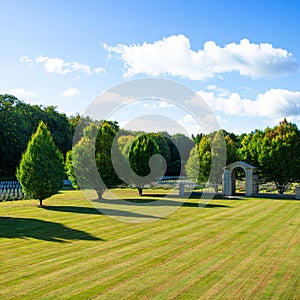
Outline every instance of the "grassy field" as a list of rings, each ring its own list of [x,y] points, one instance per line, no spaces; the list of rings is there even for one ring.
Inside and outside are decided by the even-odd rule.
[[[205,208],[199,208],[197,198],[190,199],[170,215],[152,222],[134,224],[119,221],[108,216],[100,214],[78,191],[67,191],[44,201],[45,208],[38,208],[36,201],[29,200],[5,202],[0,202],[0,299],[286,299],[300,299],[299,278],[300,260],[299,201],[291,200],[245,199],[220,199],[211,201]],[[127,198],[137,199],[134,204],[139,205],[140,198],[136,194],[136,190],[119,190]],[[165,205],[172,205],[176,198],[168,198]],[[159,199],[156,197],[142,197],[143,201],[150,199]]]

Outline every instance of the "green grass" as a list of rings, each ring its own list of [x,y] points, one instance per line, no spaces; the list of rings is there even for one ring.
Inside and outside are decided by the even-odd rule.
[[[66,191],[44,201],[46,208],[37,208],[37,201],[25,200],[0,203],[0,299],[286,299],[300,299],[299,278],[300,259],[299,252],[299,208],[300,202],[294,200],[242,199],[220,199],[211,201],[205,208],[198,208],[198,199],[189,199],[172,214],[153,222],[135,223],[120,222],[113,218],[101,214],[77,191]],[[141,198],[137,197],[137,190],[117,190],[123,198],[130,199],[135,206],[141,200],[147,205],[147,200],[157,200],[158,197],[145,196]],[[168,198],[166,205],[172,205],[178,198]]]

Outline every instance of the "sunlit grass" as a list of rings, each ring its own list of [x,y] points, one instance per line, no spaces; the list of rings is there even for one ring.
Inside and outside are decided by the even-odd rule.
[[[121,222],[107,215],[103,215],[77,191],[66,191],[44,201],[45,208],[37,208],[37,201],[28,200],[0,202],[0,299],[158,299],[299,299],[299,269],[300,265],[299,250],[299,201],[293,200],[243,199],[220,199],[211,201],[205,208],[198,208],[198,196],[188,200],[173,213],[161,219],[156,219],[152,222],[136,223]],[[165,194],[166,190],[146,190],[141,198],[135,189],[119,189],[114,192],[121,198],[128,199],[135,205],[149,201],[155,201]],[[166,198],[171,204],[179,199],[172,195]]]

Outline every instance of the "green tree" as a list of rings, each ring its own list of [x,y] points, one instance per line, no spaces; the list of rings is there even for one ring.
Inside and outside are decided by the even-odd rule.
[[[97,168],[95,164],[95,143],[92,138],[89,138],[86,134],[86,130],[84,130],[84,136],[77,143],[72,150],[72,165],[68,164],[68,170],[67,174],[70,181],[74,178],[78,182],[79,186],[82,190],[87,189],[94,189],[96,192],[99,198],[102,198],[102,195],[105,190],[105,185],[100,181],[99,174]]]
[[[240,158],[248,163],[257,167],[261,183],[273,181],[276,185],[277,189],[280,194],[284,193],[290,183],[295,182],[300,180],[300,156],[299,152],[300,146],[300,133],[296,125],[288,122],[285,118],[281,123],[273,128],[266,128],[264,131],[258,130],[247,135],[245,135],[241,143],[241,148],[237,151]]]
[[[238,160],[237,152],[237,148],[236,144],[230,136],[231,135],[227,135],[225,136],[226,150],[226,154],[227,152],[226,159],[226,165],[232,164]]]
[[[35,134],[34,134],[29,142],[26,150],[22,157],[20,164],[17,170],[16,176],[20,183],[26,196],[40,201],[40,206],[42,206],[42,201],[47,198],[57,193],[62,186],[64,175],[63,160],[63,156],[54,143],[50,132],[45,124],[41,121]]]
[[[266,181],[273,181],[276,185],[277,189],[280,194],[284,193],[290,183],[295,182],[300,180],[300,133],[296,125],[288,122],[285,118],[279,125],[271,129],[267,128],[261,141],[261,150],[258,154],[258,158],[260,174]]]
[[[199,170],[200,172],[200,162],[199,149],[199,144],[196,144],[192,149],[190,153],[189,157],[185,165],[185,169],[187,177],[194,182],[195,182],[199,183],[200,181],[199,174],[200,176]]]
[[[95,147],[96,147],[95,152],[95,156],[97,168],[100,175],[107,188],[112,188],[122,183],[115,171],[112,161],[112,157],[111,153],[113,141],[116,136],[118,129],[118,127],[115,122],[105,121],[99,126],[101,127],[97,136]]]
[[[72,150],[69,150],[66,155],[65,166],[65,172],[69,180],[71,181],[72,185],[75,189],[79,189],[79,185],[78,185],[74,171],[73,162],[73,154]]]
[[[259,165],[258,156],[259,154],[262,150],[262,140],[264,136],[264,132],[260,130],[256,130],[256,131],[250,133],[244,136],[241,142],[241,146],[237,151],[237,155],[240,160],[245,161],[245,162],[258,168],[259,170]]]
[[[79,184],[81,189],[94,189],[97,193],[98,197],[102,198],[104,191],[108,188],[114,187],[121,183],[121,181],[115,172],[112,164],[111,151],[112,143],[116,133],[117,126],[115,122],[104,121],[99,123],[93,122],[83,129],[83,136],[72,149],[72,156],[71,154],[72,164],[67,164],[67,170],[68,177],[73,183],[74,177]]]
[[[194,141],[185,135],[180,133],[177,133],[171,137],[170,146],[172,157],[173,172],[177,175],[181,173],[181,174],[185,175],[185,170],[184,166],[185,166],[190,155],[190,153],[192,149],[195,145]]]
[[[133,141],[134,141],[135,137],[132,135],[122,135],[118,137],[118,146],[120,151],[126,156],[128,155],[128,151],[127,153],[125,152],[130,150],[130,146]]]
[[[223,168],[225,167],[226,163],[227,153],[229,149],[228,147],[227,149],[227,144],[225,139],[223,130],[219,130],[219,131],[213,133],[213,135],[211,139],[211,165],[210,163],[211,168],[209,178],[209,182],[213,184],[215,184],[215,190],[217,193],[217,185],[221,184],[222,180]]]
[[[208,136],[204,135],[203,135],[199,143],[195,145],[195,146],[191,151],[189,158],[186,165],[186,173],[188,177],[194,181],[195,179],[197,183],[202,183],[208,181],[211,168],[211,156],[210,141]]]
[[[145,183],[144,177],[150,174],[151,170],[149,164],[150,158],[155,154],[160,154],[159,147],[155,140],[151,134],[145,134],[140,136],[133,142],[129,151],[128,155],[130,166],[137,176],[134,176],[134,183],[137,189],[138,189],[139,195],[142,195],[143,190]]]
[[[26,149],[29,140],[31,136],[36,130],[40,121],[44,121],[50,131],[55,143],[61,152],[65,155],[68,150],[70,150],[72,142],[72,134],[70,130],[70,125],[65,114],[58,113],[54,106],[45,107],[27,104],[13,96],[5,94],[6,95],[0,95],[0,177],[6,177],[13,178],[16,173],[16,169],[19,163],[23,153]]]
[[[184,163],[185,162],[188,160],[191,150],[194,146],[195,145],[194,141],[185,135],[180,133],[178,133],[172,136],[172,138],[175,144],[178,148],[179,153],[181,153],[181,159]],[[199,141],[199,143],[201,139],[200,137]],[[199,136],[198,134],[197,136]]]
[[[224,138],[223,131],[219,131],[213,133],[209,135],[203,135],[200,141],[192,150],[189,158],[186,165],[186,172],[189,178],[194,179],[198,183],[208,182],[216,185],[221,183],[222,177],[222,171],[226,161],[226,148]],[[196,176],[198,171],[198,177]]]

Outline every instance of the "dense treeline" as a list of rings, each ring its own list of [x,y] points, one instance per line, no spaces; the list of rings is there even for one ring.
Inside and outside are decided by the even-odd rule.
[[[18,99],[12,95],[5,94],[0,96],[0,180],[7,179],[15,179],[16,170],[29,141],[31,137],[35,132],[40,121],[44,122],[51,133],[54,142],[65,158],[68,152],[72,147],[72,142],[78,143],[84,135],[83,131],[93,123],[99,126],[100,122],[93,122],[88,118],[81,119],[79,115],[68,117],[64,114],[57,111],[55,107],[51,106],[45,107],[38,105],[30,105]],[[182,134],[176,134],[172,136],[165,132],[152,135],[160,146],[160,150],[167,161],[166,175],[178,175],[182,169],[182,165],[188,158],[190,151],[194,144],[192,140]],[[131,141],[143,132],[126,131],[119,128],[116,122],[107,122],[118,135],[118,142],[121,150]],[[75,129],[75,127],[77,131],[76,137],[73,141]],[[101,152],[104,149],[97,149]]]
[[[291,183],[300,181],[300,132],[296,125],[291,123],[285,119],[273,128],[267,128],[264,130],[256,130],[248,134],[244,134],[237,136],[231,133],[224,132],[226,147],[226,165],[238,160],[240,160],[257,167],[260,182],[274,182],[279,193],[284,193]],[[186,171],[189,176],[200,182],[221,183],[221,171],[217,175],[219,176],[211,176],[211,163],[215,154],[211,149],[211,143],[215,141],[217,133],[213,133],[208,135],[198,135],[194,138],[196,145],[192,150],[186,165]],[[200,172],[196,171],[200,168]]]
[[[26,149],[29,139],[36,130],[40,121],[42,121],[46,124],[50,131],[55,143],[61,152],[64,154],[71,149],[73,133],[75,123],[68,119],[65,114],[57,112],[55,107],[51,106],[45,107],[27,104],[13,96],[4,94],[6,95],[0,95],[0,178],[12,179],[15,177],[16,169],[20,161],[22,154]]]
[[[107,121],[93,121],[88,118],[68,117],[64,114],[57,112],[55,107],[51,106],[46,107],[27,104],[11,95],[0,95],[0,180],[6,178],[13,179],[22,156],[32,135],[36,130],[40,121],[43,121],[51,133],[54,142],[65,159],[67,176],[77,185],[73,167],[75,160],[79,171],[87,167],[86,161],[93,159],[96,160],[96,166],[104,182],[104,187],[97,191],[100,198],[105,187],[113,187],[124,182],[115,172],[111,157],[111,147],[115,138],[123,160],[120,165],[125,164],[125,159],[130,164],[130,168],[138,175],[145,176],[150,172],[149,165],[149,158],[154,154],[161,154],[164,158],[164,168],[166,176],[176,176],[186,174],[199,182],[221,183],[222,177],[222,169],[214,173],[211,163],[216,162],[227,165],[236,161],[241,160],[257,167],[261,182],[275,182],[279,193],[283,193],[291,182],[300,182],[300,132],[296,125],[289,122],[285,119],[277,126],[263,130],[256,130],[248,134],[237,135],[224,131],[215,132],[207,135],[200,133],[190,138],[182,134],[171,135],[166,132],[154,133],[137,132],[120,129],[117,122]],[[131,179],[141,194],[143,186],[138,181]],[[92,184],[92,179],[86,178],[86,183],[99,186],[99,182]],[[72,142],[76,144],[71,152]],[[225,156],[220,152],[225,149]],[[74,140],[75,127],[77,134]],[[212,143],[216,147],[211,147]]]
[[[263,182],[274,182],[279,193],[284,193],[291,183],[300,181],[300,132],[296,125],[291,123],[285,119],[273,128],[266,128],[264,131],[258,130],[247,135],[245,135],[242,141],[241,146],[238,150],[238,157],[242,160],[247,162],[257,167],[258,169],[260,180]]]
[[[84,120],[85,126],[76,138],[76,143],[71,151],[68,152],[66,157],[66,172],[74,187],[79,188],[88,189],[93,188],[97,193],[100,199],[106,188],[112,188],[124,184],[136,187],[141,195],[145,184],[150,183],[163,175],[170,176],[177,176],[182,175],[184,165],[194,144],[192,140],[182,134],[176,134],[172,136],[165,132],[155,133],[151,133],[128,131],[120,129],[117,123],[112,121],[90,122],[90,124]],[[163,158],[160,165],[155,165],[151,170],[149,165],[150,159],[154,154],[160,154]],[[112,149],[114,149],[114,154],[112,155]],[[98,173],[100,174],[101,178],[99,178]]]

